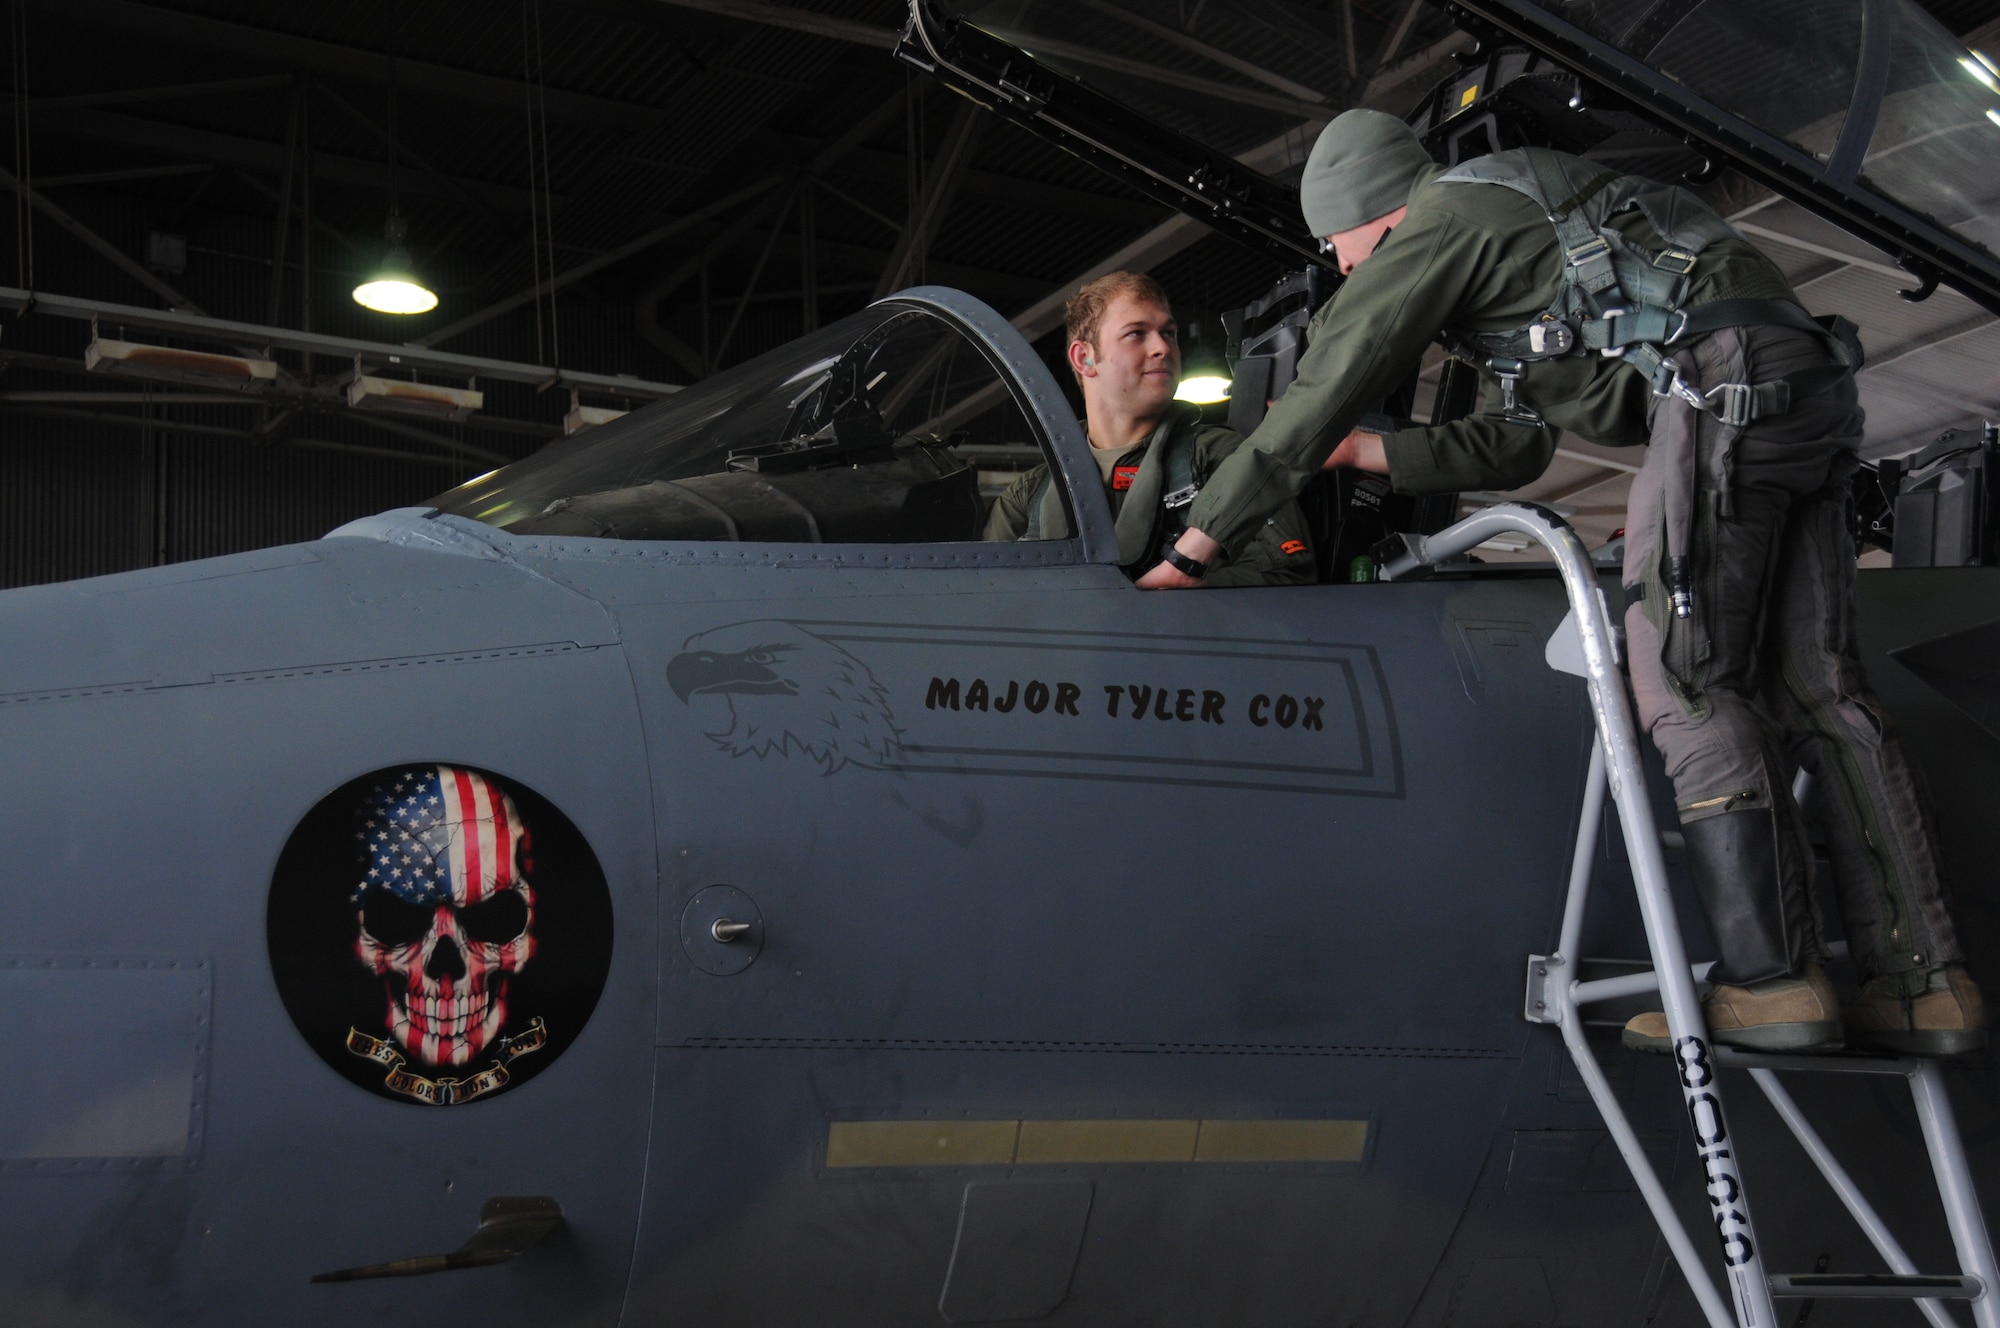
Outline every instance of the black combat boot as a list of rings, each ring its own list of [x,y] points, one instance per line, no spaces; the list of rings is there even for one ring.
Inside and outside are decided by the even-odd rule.
[[[1711,1038],[1718,1043],[1765,1051],[1790,1051],[1837,1045],[1842,1034],[1836,993],[1816,964],[1807,964],[1801,950],[1811,925],[1802,885],[1788,891],[1783,878],[1774,815],[1767,807],[1708,816],[1683,825],[1689,871],[1721,956],[1707,978],[1715,986],[1702,1002]],[[1645,1050],[1666,1051],[1665,1017],[1657,1012],[1636,1016],[1626,1027],[1624,1045]]]
[[[1710,926],[1720,957],[1708,977],[1709,982],[1743,987],[1799,973],[1805,919],[1788,917],[1774,815],[1765,807],[1708,816],[1683,825],[1686,861],[1694,888]]]

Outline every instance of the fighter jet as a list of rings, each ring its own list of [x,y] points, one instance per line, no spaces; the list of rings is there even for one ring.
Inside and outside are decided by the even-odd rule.
[[[1562,665],[1575,600],[1548,570],[1457,560],[1430,578],[1160,596],[1132,587],[1086,442],[1046,366],[1004,318],[957,291],[921,287],[437,498],[283,548],[0,594],[0,1066],[0,1322],[28,1324],[701,1324],[1448,1325],[1713,1324],[1731,1297],[1716,1158],[1686,1114],[1688,1065],[1616,1045],[1649,963],[1632,883],[1639,846],[1608,820],[1576,843],[1601,768],[1587,684]],[[1991,639],[2000,585],[1976,567],[1866,574],[1862,627],[1875,679],[1936,785],[1975,968],[1996,970]],[[1795,1101],[1935,1291],[1991,1323],[1997,1302],[1946,1225],[1909,1095],[1880,1077],[1788,1074]],[[1772,1287],[1809,1298],[1911,1289],[1830,1198],[1785,1124],[1738,1070],[1716,1068]],[[1037,542],[981,543],[980,457],[1027,447],[1053,467],[1068,530]],[[1575,876],[1594,890],[1573,972],[1626,982],[1630,997],[1558,1032],[1522,993],[1558,945]],[[1976,1201],[2000,1176],[1991,1062],[1949,1068]],[[1870,0],[1866,21],[1933,55],[1945,39],[1900,0]],[[1990,254],[1910,250],[1968,292],[2000,279]],[[1958,64],[1925,59],[1936,84],[1875,82],[1872,96],[1967,98]],[[1013,81],[1062,113],[1067,86],[1019,53]],[[1648,1206],[1647,1175],[1700,1244],[1691,1264]],[[1976,125],[1953,120],[1912,140],[1956,151]],[[1680,914],[1690,956],[1710,953],[1697,912]],[[1701,7],[1671,32],[1735,19]]]

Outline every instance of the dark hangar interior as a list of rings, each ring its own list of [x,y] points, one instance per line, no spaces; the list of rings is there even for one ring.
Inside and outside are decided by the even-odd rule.
[[[0,284],[42,296],[130,305],[602,376],[598,391],[486,376],[478,408],[417,417],[351,394],[352,360],[280,348],[285,389],[248,393],[86,367],[89,342],[195,344],[21,303],[0,316],[0,585],[39,584],[309,539],[359,515],[411,504],[562,437],[573,407],[621,411],[753,357],[909,284],[953,285],[994,306],[1059,364],[1062,296],[1110,264],[1151,270],[1195,329],[1271,286],[1279,265],[1178,216],[890,59],[906,10],[894,0],[598,0],[261,5],[239,0],[14,0],[8,41],[13,139],[0,160],[11,188]],[[1423,0],[977,0],[955,10],[1174,130],[1293,178],[1319,124],[1349,105],[1409,112],[1471,43],[1447,10]],[[1716,182],[1814,309],[1841,310],[1862,325],[1872,361],[1862,378],[1872,458],[1905,453],[2000,410],[2000,334],[1991,315],[1949,288],[1920,305],[1895,298],[1910,279],[1879,253],[1787,203]],[[1527,491],[1599,539],[1617,525],[1633,462],[1568,438],[1552,468]],[[392,210],[438,306],[414,317],[364,311],[350,292],[384,258]],[[1992,0],[1933,0],[1926,8],[1950,31],[1992,47],[2000,9]]]

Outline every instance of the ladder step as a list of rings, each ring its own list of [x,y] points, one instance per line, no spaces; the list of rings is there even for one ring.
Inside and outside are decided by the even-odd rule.
[[[1839,1074],[1865,1074],[1908,1077],[1916,1067],[1916,1062],[1909,1059],[1896,1059],[1875,1054],[1842,1052],[1794,1053],[1759,1052],[1718,1045],[1714,1050],[1717,1063],[1730,1068],[1761,1069]]]
[[[1773,1274],[1769,1279],[1772,1294],[1777,1297],[1934,1299],[1977,1300],[1985,1290],[1978,1278],[1960,1275],[1913,1275],[1813,1273],[1809,1274]]]

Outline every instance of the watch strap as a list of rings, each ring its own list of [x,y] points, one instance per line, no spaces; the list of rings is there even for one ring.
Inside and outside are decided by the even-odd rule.
[[[1204,578],[1209,568],[1208,564],[1185,555],[1170,544],[1162,550],[1162,561],[1171,566],[1185,575],[1198,580]]]

